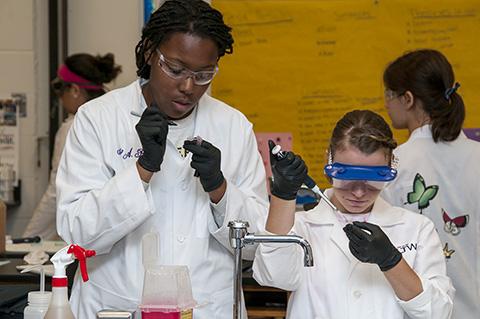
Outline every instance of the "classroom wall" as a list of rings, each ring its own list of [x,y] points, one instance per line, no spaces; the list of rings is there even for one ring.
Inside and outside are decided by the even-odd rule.
[[[20,119],[20,151],[19,176],[22,182],[22,204],[18,207],[8,208],[7,215],[7,233],[14,235],[20,235],[23,231],[37,202],[40,198],[47,184],[48,178],[48,116],[49,104],[48,53],[48,1],[22,0],[1,0],[0,5],[1,18],[0,23],[0,94],[9,94],[13,92],[27,93],[27,116]]]
[[[76,0],[68,0],[68,54],[72,54],[82,52],[86,52],[92,54],[104,54],[108,52],[114,53],[116,62],[122,66],[123,71],[111,87],[119,87],[127,85],[136,78],[135,53],[135,47],[140,38],[143,18],[143,1],[121,0],[84,0],[80,1]]]
[[[0,0],[0,12],[2,16],[0,20],[0,94],[9,94],[13,92],[23,92],[27,94],[27,116],[20,121],[20,177],[22,181],[22,204],[17,207],[9,207],[7,215],[7,233],[15,237],[21,236],[37,204],[47,187],[49,174],[49,153],[48,146],[49,124],[49,69],[48,34],[48,1],[40,0]],[[84,0],[80,1],[70,0],[67,2],[68,26],[68,55],[83,52],[94,54],[114,53],[117,63],[122,65],[123,71],[110,88],[122,87],[136,78],[134,47],[140,38],[143,16],[143,1],[119,0]]]

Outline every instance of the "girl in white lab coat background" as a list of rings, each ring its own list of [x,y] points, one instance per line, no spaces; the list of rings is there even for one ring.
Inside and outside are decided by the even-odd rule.
[[[44,240],[58,240],[59,237],[57,233],[55,220],[56,216],[56,192],[55,181],[60,158],[64,147],[67,134],[73,122],[74,116],[80,106],[88,101],[106,93],[106,89],[104,85],[114,80],[121,71],[121,67],[115,64],[113,54],[109,53],[103,56],[99,55],[95,56],[85,53],[79,53],[68,56],[57,71],[57,78],[52,81],[51,85],[53,91],[60,100],[62,106],[68,115],[67,116],[55,135],[49,183],[46,190],[34,211],[31,219],[23,235],[24,237],[39,236]]]
[[[455,303],[452,318],[461,319],[479,318],[480,314],[480,149],[480,143],[468,139],[462,131],[465,114],[464,102],[459,92],[460,84],[456,82],[452,66],[441,52],[434,50],[418,50],[404,54],[389,64],[384,72],[385,104],[394,127],[398,129],[407,129],[409,133],[409,140],[393,151],[398,161],[399,177],[385,189],[382,196],[393,205],[400,206],[427,216],[433,221],[438,230],[447,264],[447,272],[456,289]]]
[[[392,151],[396,145],[390,129],[381,116],[373,112],[356,110],[348,113],[338,121],[331,138],[329,150],[329,162],[324,169],[334,187],[325,193],[339,210],[334,210],[322,200],[317,207],[307,212],[295,213],[295,195],[305,179],[307,172],[305,164],[300,157],[290,152],[282,159],[271,156],[272,170],[274,178],[271,203],[266,226],[267,232],[278,234],[297,234],[310,242],[313,252],[314,266],[310,268],[303,267],[303,253],[299,245],[266,243],[259,246],[253,266],[254,278],[262,285],[278,287],[293,292],[288,302],[287,319],[317,318],[342,319],[350,318],[377,319],[408,318],[441,319],[450,317],[454,290],[449,279],[446,275],[445,264],[439,239],[432,223],[428,218],[388,204],[379,195],[383,186],[396,175],[396,170],[390,167],[392,160]]]

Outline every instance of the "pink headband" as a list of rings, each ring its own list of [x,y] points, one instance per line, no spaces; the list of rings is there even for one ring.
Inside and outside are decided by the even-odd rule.
[[[77,84],[79,87],[87,89],[98,90],[104,89],[103,85],[101,85],[95,84],[74,73],[70,70],[68,68],[65,64],[62,64],[58,70],[57,74],[59,78],[65,82]]]

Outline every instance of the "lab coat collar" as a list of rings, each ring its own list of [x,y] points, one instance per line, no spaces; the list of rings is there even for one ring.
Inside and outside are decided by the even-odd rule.
[[[359,261],[352,255],[349,249],[349,241],[343,230],[343,225],[339,222],[335,213],[331,207],[323,201],[320,201],[319,205],[314,210],[305,213],[305,221],[313,225],[324,226],[333,226],[331,229],[330,238],[333,242],[343,253],[350,263],[349,275],[351,274]],[[378,197],[373,206],[368,222],[375,224],[381,227],[389,227],[403,223],[401,210],[395,209],[392,206],[380,197]],[[334,189],[328,189],[323,193],[330,199]]]
[[[339,222],[335,213],[331,207],[323,200],[321,200],[318,206],[313,210],[305,213],[305,218],[306,222],[318,226],[333,226],[321,231],[326,231],[330,230],[330,239],[338,248],[343,253],[350,263],[350,269],[349,273],[351,273],[356,264],[358,264],[358,260],[350,253],[349,248],[349,241],[343,229],[343,225]],[[334,190],[328,189],[323,192],[330,199]]]
[[[205,92],[200,99],[195,107],[196,109],[196,120],[195,118],[196,123],[211,123],[215,122],[215,119],[207,118],[212,115],[210,114],[207,109],[209,107],[205,104],[208,104],[208,99],[209,97]],[[209,134],[206,134],[206,130],[208,130],[208,125],[195,125],[194,132],[194,136],[198,136],[203,137],[207,136]],[[213,141],[208,141],[213,144],[214,144]]]
[[[145,79],[138,79],[129,85],[130,89],[132,90],[130,96],[131,96],[131,106],[128,110],[128,113],[133,112],[140,115],[143,113],[147,106],[141,90],[141,86],[144,80]],[[138,116],[129,115],[131,118],[133,123],[137,123],[138,122],[140,118],[136,117]],[[133,90],[135,93],[132,92]]]
[[[392,226],[403,223],[401,210],[393,209],[393,207],[379,196],[375,202],[370,215],[368,222],[385,227]],[[321,200],[318,206],[310,212],[305,212],[305,219],[307,223],[319,225],[340,225],[333,210],[325,201]],[[329,198],[331,198],[334,189],[327,189],[324,193]]]
[[[419,128],[414,129],[407,141],[408,142],[418,139],[425,138],[432,140],[433,139],[432,132],[432,125],[430,124],[426,124],[426,125],[418,127]],[[467,137],[463,131],[463,129],[458,136],[457,139],[466,139]]]
[[[432,138],[431,127],[431,125],[429,124],[425,124],[427,125],[424,125],[415,129],[410,135],[409,140],[411,140],[419,138]]]
[[[147,107],[145,99],[142,92],[142,86],[149,82],[147,80],[142,78],[138,78],[135,82],[131,84],[136,92],[133,98],[135,103],[133,103],[131,111],[133,111],[141,115]],[[206,93],[199,99],[198,103],[195,107],[197,111],[201,117],[205,117],[208,112],[201,111],[202,108],[198,106],[207,102],[209,97]],[[197,120],[201,120],[198,117]],[[197,131],[194,133],[198,133]]]
[[[149,82],[147,79],[140,78],[131,84],[136,92],[136,94],[133,94],[132,109],[130,110],[138,114],[143,114],[147,106],[145,99],[142,92],[142,86]],[[204,104],[208,98],[206,92],[199,100],[196,106],[194,111],[191,115],[195,116],[194,123],[194,136],[202,136],[201,131],[201,127],[196,123],[208,123],[205,117],[208,116],[208,112],[199,106],[200,104]],[[138,122],[139,118],[132,116],[132,120],[135,124]]]
[[[416,129],[410,134],[409,141],[412,140],[422,138],[426,138],[433,139],[433,138],[431,130],[431,125],[427,124]],[[467,138],[462,129],[459,134],[458,138],[466,139]]]
[[[389,227],[404,223],[401,210],[396,209],[382,198],[379,196],[375,202],[371,212],[370,218],[369,218],[368,222],[375,224],[382,227]]]

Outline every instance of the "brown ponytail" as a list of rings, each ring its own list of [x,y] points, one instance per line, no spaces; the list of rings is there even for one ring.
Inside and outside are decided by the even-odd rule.
[[[456,139],[461,131],[465,117],[465,106],[462,98],[455,89],[451,94],[445,94],[455,86],[455,80],[452,67],[444,55],[438,51],[425,49],[409,52],[390,63],[384,72],[383,78],[385,87],[397,93],[402,94],[407,91],[411,92],[415,98],[421,101],[425,112],[429,115],[432,127],[432,135],[435,142],[442,141],[452,141]]]

